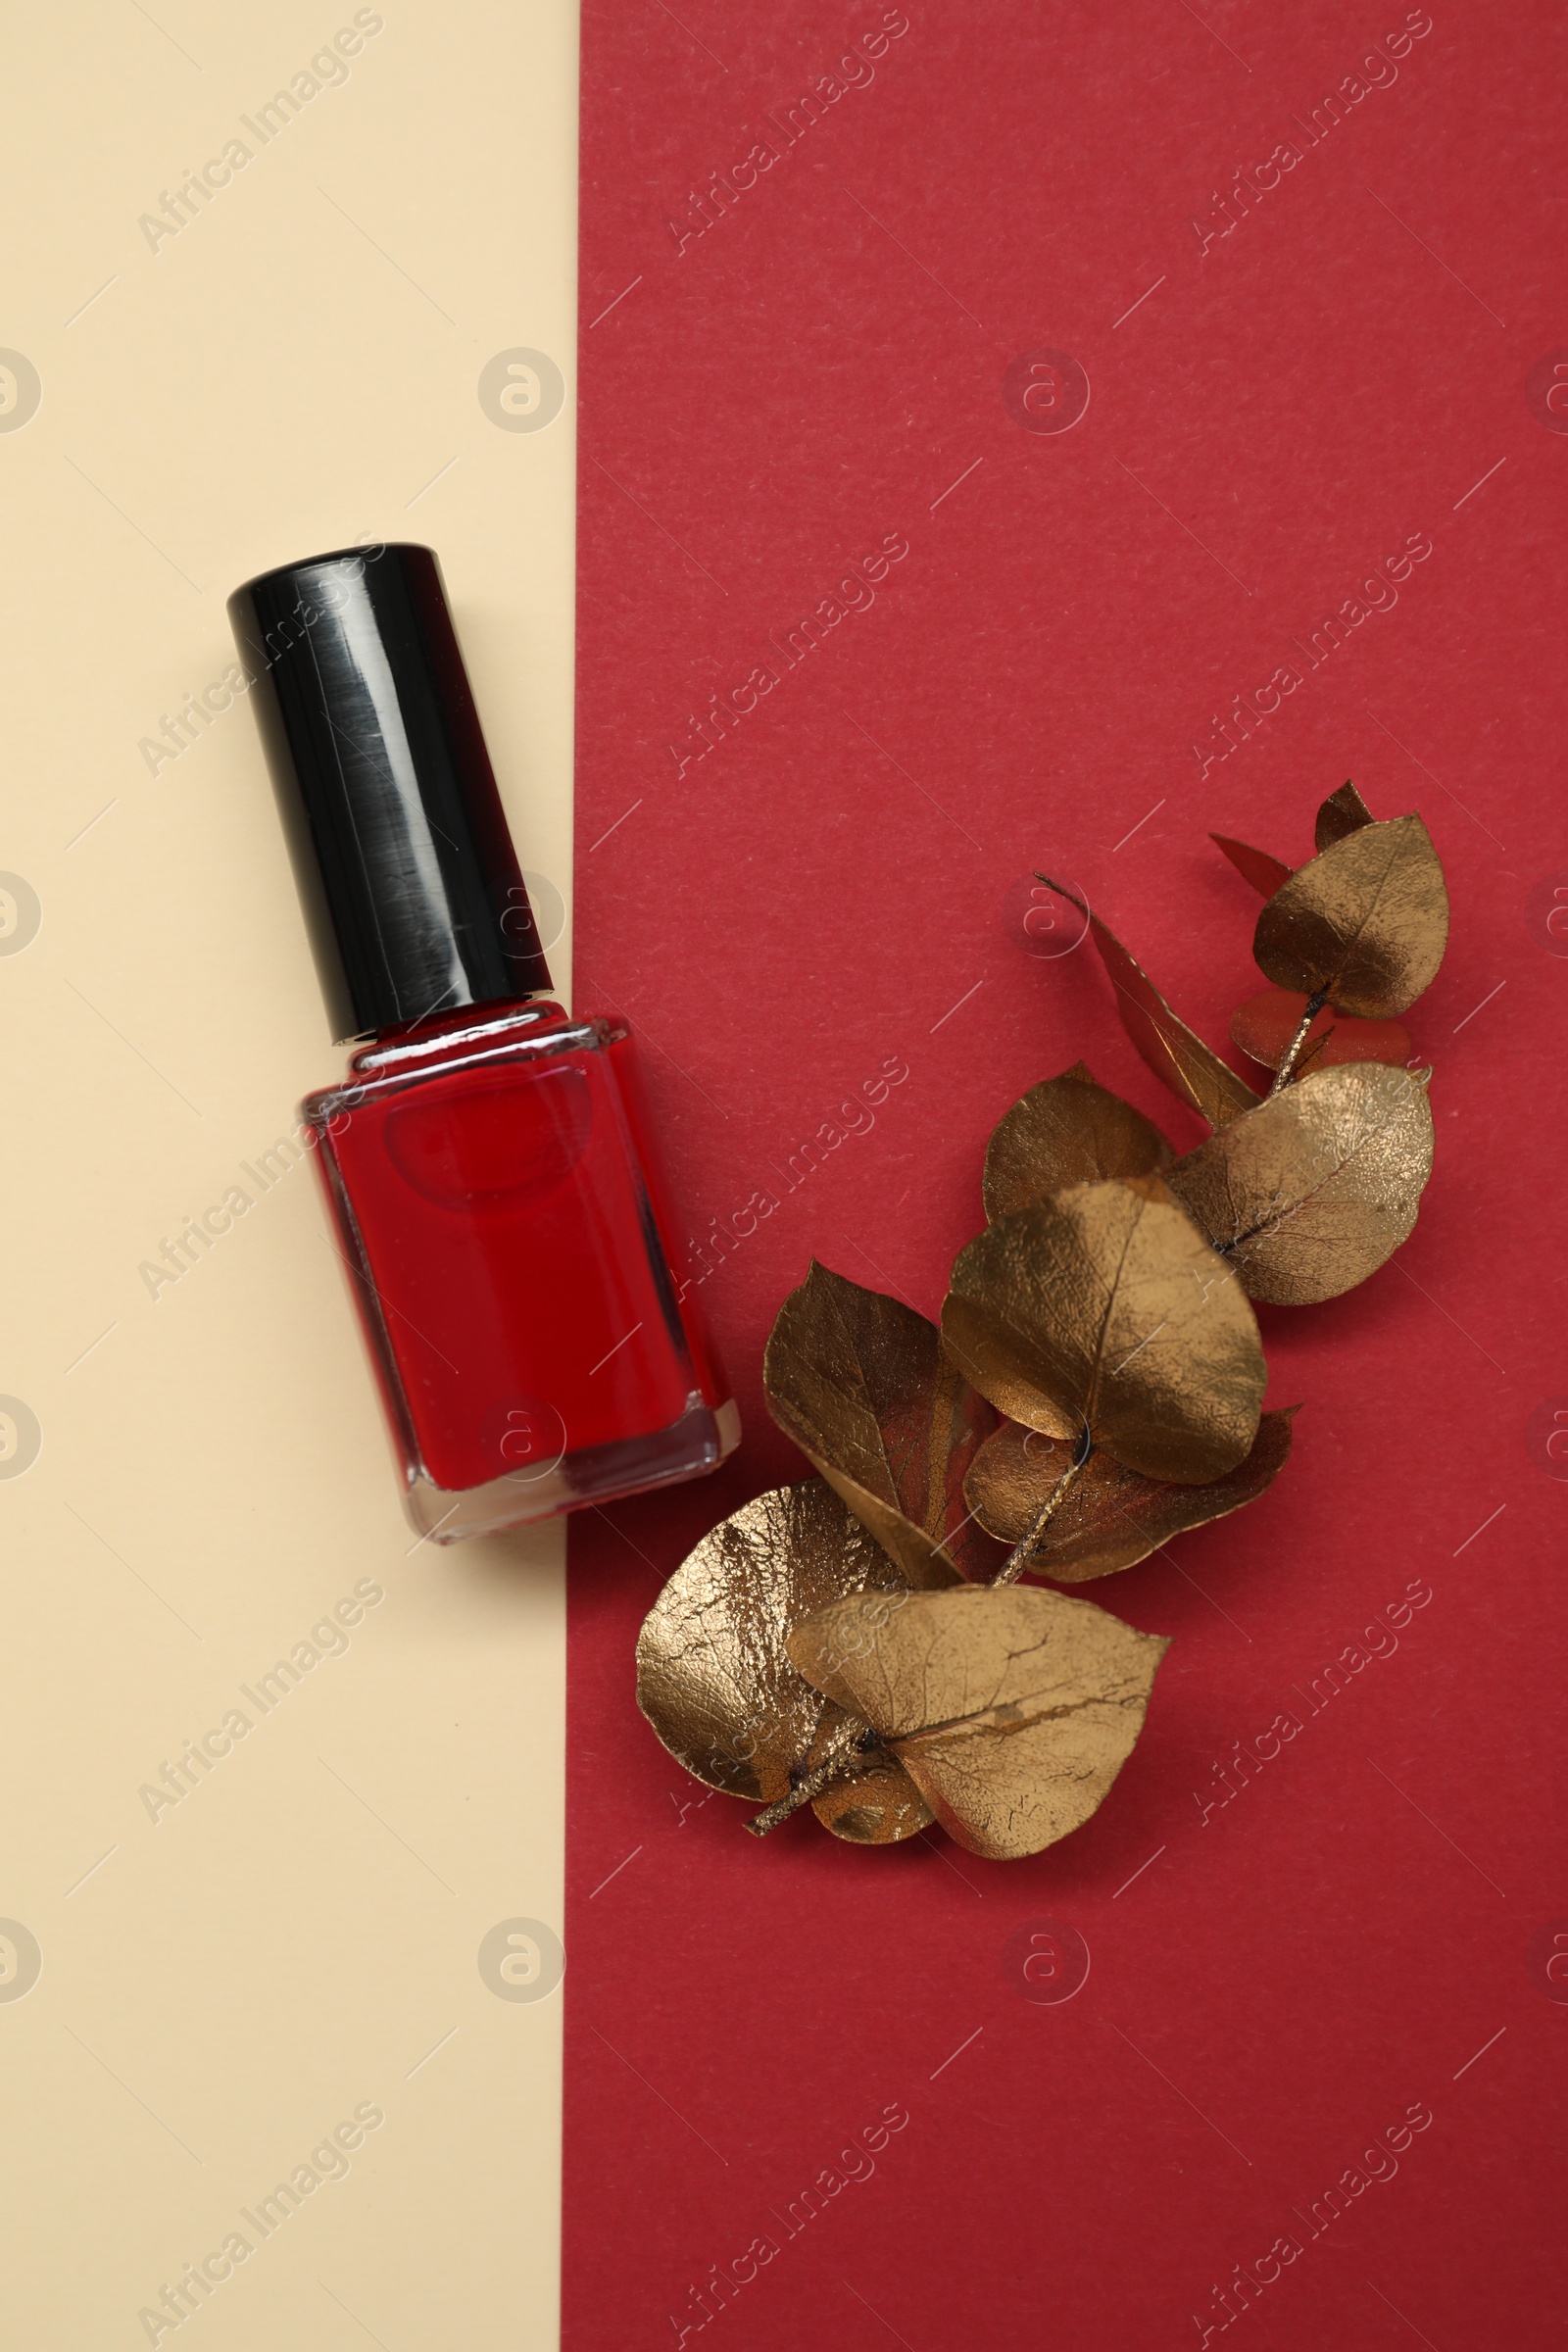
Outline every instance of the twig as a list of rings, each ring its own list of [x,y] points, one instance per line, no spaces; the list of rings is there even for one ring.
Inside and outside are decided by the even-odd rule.
[[[783,1796],[752,1818],[745,1826],[749,1833],[760,1838],[805,1804],[813,1801],[845,1768],[853,1758],[878,1743],[876,1736],[858,1718],[850,1716],[834,1735],[820,1761]]]
[[[1289,1082],[1312,1023],[1328,1002],[1327,989],[1316,992],[1308,998],[1301,1020],[1279,1065],[1269,1093],[1271,1099]]]
[[[1024,1536],[1014,1546],[992,1582],[993,1586],[1008,1585],[1016,1581],[1029,1565],[1036,1544],[1092,1453],[1094,1444],[1087,1425],[1076,1446],[1072,1459],[1053,1487]]]

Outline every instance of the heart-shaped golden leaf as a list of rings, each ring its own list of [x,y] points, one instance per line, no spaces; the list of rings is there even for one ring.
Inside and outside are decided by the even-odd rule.
[[[1349,780],[1322,803],[1317,813],[1315,825],[1315,848],[1320,853],[1334,842],[1376,821],[1353,783]]]
[[[987,1220],[994,1221],[1072,1184],[1107,1178],[1152,1174],[1168,1164],[1175,1154],[1157,1129],[1137,1108],[1095,1082],[1082,1061],[1058,1076],[1034,1086],[1004,1114],[990,1138],[983,1174],[983,1200]]]
[[[1270,897],[1290,879],[1294,869],[1270,855],[1232,838],[1211,832],[1210,838],[1247,881],[1266,899]]]
[[[824,1697],[795,1670],[785,1644],[790,1629],[844,1593],[881,1592],[902,1601],[910,1591],[895,1563],[824,1483],[815,1479],[760,1495],[709,1533],[666,1584],[642,1627],[637,1643],[637,1702],[662,1743],[694,1777],[726,1793],[769,1803],[785,1796],[820,1749]]]
[[[1250,1298],[1285,1304],[1319,1302],[1348,1290],[1375,1271],[1411,1231],[1432,1166],[1434,1135],[1427,1090],[1421,1076],[1369,1061],[1313,1071],[1173,1165],[1166,1180],[1236,1272]]]
[[[1179,1098],[1201,1116],[1212,1129],[1222,1126],[1251,1107],[1260,1098],[1180,1019],[1130,954],[1073,891],[1050,878],[1038,878],[1087,916],[1101,958],[1116,990],[1118,1009],[1130,1039],[1147,1063]]]
[[[969,1381],[1007,1416],[1054,1437],[1079,1439],[1085,1431],[1119,1462],[1149,1477],[1195,1484],[1219,1478],[1243,1461],[1254,1442],[1266,1373],[1255,1320],[1238,1282],[1156,1176],[1076,1186],[997,1222],[958,1254],[943,1312],[943,1341]]]
[[[1289,1458],[1293,1407],[1262,1413],[1255,1442],[1242,1464],[1219,1480],[1197,1486],[1148,1480],[1116,1463],[1103,1451],[1094,1452],[1070,1486],[1024,1565],[1024,1571],[1072,1585],[1117,1572],[1138,1563],[1176,1535],[1229,1513],[1257,1497],[1272,1482]],[[1072,1447],[1005,1421],[979,1449],[965,1482],[968,1499],[992,1534],[1012,1545],[1024,1538],[1070,1464]]]
[[[764,1355],[763,1392],[774,1419],[895,1559],[911,1585],[935,1588],[959,1581],[960,1568],[977,1581],[987,1580],[999,1564],[983,1532],[975,1528],[961,1488],[973,1451],[995,1425],[995,1414],[943,1350],[936,1326],[898,1300],[863,1288],[812,1261],[807,1280],[783,1301]]]
[[[1016,1858],[1039,1851],[1082,1825],[1097,1810],[1137,1740],[1166,1641],[1137,1631],[1090,1603],[1039,1589],[1008,1588],[917,1593],[872,1628],[858,1595],[830,1604],[795,1629],[788,1647],[799,1672],[839,1704],[870,1723],[949,1834],[971,1852],[992,1858]]]
[[[1377,1018],[1396,1017],[1423,992],[1439,969],[1446,940],[1449,911],[1441,862],[1419,815],[1364,822],[1333,843],[1294,875],[1261,909],[1254,935],[1254,956],[1264,975],[1279,986],[1327,1000],[1347,1013]]]

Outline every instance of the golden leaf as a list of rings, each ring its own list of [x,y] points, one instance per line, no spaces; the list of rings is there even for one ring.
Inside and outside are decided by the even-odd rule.
[[[1118,1009],[1130,1039],[1151,1069],[1214,1129],[1249,1110],[1260,1098],[1182,1021],[1128,952],[1077,895],[1064,886],[1040,875],[1042,881],[1087,915],[1101,958],[1117,992]]]
[[[988,1221],[1012,1212],[1070,1184],[1104,1178],[1152,1174],[1168,1164],[1175,1154],[1157,1129],[1138,1109],[1096,1083],[1082,1061],[1055,1078],[1034,1085],[1004,1115],[991,1136],[984,1166],[983,1200]]]
[[[764,1353],[763,1386],[769,1411],[859,1520],[899,1563],[909,1584],[934,1588],[958,1582],[960,1557],[978,1582],[988,1578],[998,1564],[982,1532],[976,1531],[962,1493],[963,1477],[976,1446],[995,1425],[995,1415],[943,1351],[937,1327],[896,1299],[865,1289],[812,1261],[807,1280],[782,1303]]]
[[[943,1312],[943,1341],[971,1381],[1007,1416],[1054,1437],[1078,1438],[1085,1428],[1117,1461],[1150,1477],[1196,1484],[1222,1476],[1245,1459],[1255,1438],[1266,1374],[1254,1317],[1239,1285],[1156,1176],[1075,1186],[995,1223],[957,1256]]]
[[[811,1804],[817,1818],[833,1835],[851,1843],[881,1844],[902,1841],[933,1823],[934,1815],[904,1769],[886,1747],[872,1748],[856,1771],[839,1776]],[[824,1705],[821,1726],[807,1761],[808,1769],[818,1763],[832,1740],[850,1727],[861,1728],[861,1719],[849,1715],[830,1701]]]
[[[1315,825],[1315,848],[1320,853],[1334,842],[1376,821],[1353,783],[1348,781],[1323,802],[1318,810]]]
[[[1196,1486],[1152,1481],[1120,1466],[1103,1450],[1091,1454],[1026,1561],[1024,1571],[1064,1583],[1087,1581],[1133,1566],[1177,1534],[1229,1513],[1255,1498],[1274,1481],[1290,1453],[1293,1407],[1262,1413],[1253,1447],[1238,1467],[1219,1480]],[[1021,1542],[1070,1462],[1071,1447],[1006,1421],[979,1449],[965,1482],[968,1499],[992,1534],[1010,1544]]]
[[[1210,838],[1238,870],[1265,899],[1270,897],[1290,879],[1294,869],[1268,854],[1229,837],[1211,833]]]
[[[1441,963],[1447,934],[1448,908],[1443,870],[1427,830],[1417,814],[1393,820],[1366,822],[1333,843],[1295,874],[1261,910],[1254,936],[1254,957],[1267,978],[1285,988],[1327,999],[1342,1011],[1380,1019],[1398,1015],[1424,991]]]
[[[796,1629],[788,1645],[797,1668],[832,1699],[869,1721],[950,1835],[972,1852],[992,1858],[1016,1858],[1039,1851],[1080,1826],[1098,1809],[1139,1736],[1166,1640],[1138,1632],[1093,1604],[1042,1590],[1008,1587],[917,1593],[870,1626],[858,1595],[830,1604]]]
[[[909,1589],[894,1563],[823,1482],[815,1479],[759,1495],[709,1533],[666,1584],[641,1629],[637,1645],[637,1702],[662,1743],[694,1777],[726,1793],[769,1803],[787,1794],[819,1740],[823,1697],[797,1673],[785,1646],[789,1630],[843,1593],[875,1591],[906,1595]]]
[[[1368,1061],[1312,1072],[1176,1163],[1166,1178],[1254,1298],[1285,1304],[1318,1302],[1347,1291],[1375,1271],[1411,1231],[1431,1169],[1434,1138],[1426,1088],[1420,1076]]]

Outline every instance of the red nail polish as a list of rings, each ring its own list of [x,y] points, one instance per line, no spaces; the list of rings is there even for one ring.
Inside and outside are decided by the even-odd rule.
[[[409,545],[339,551],[251,580],[229,603],[336,1038],[359,1041],[344,1084],[309,1097],[302,1108],[388,1416],[412,1525],[438,1543],[521,1524],[709,1471],[739,1442],[739,1418],[689,1290],[673,1270],[677,1230],[660,1173],[632,1040],[620,1020],[571,1017],[552,1001],[543,947],[508,832],[433,553]]]

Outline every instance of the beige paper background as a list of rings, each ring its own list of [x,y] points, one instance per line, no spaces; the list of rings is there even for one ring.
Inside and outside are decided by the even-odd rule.
[[[560,1534],[411,1553],[373,1399],[307,1165],[290,1171],[173,1287],[151,1298],[136,1269],[292,1125],[298,1096],[337,1072],[250,714],[241,702],[154,778],[137,745],[233,660],[222,600],[255,570],[362,536],[426,539],[441,554],[523,863],[570,892],[576,26],[572,0],[386,6],[383,30],[176,236],[151,252],[136,219],[221,146],[355,15],[332,0],[245,8],[192,0],[97,0],[9,19],[0,341],[38,369],[43,403],[22,429],[0,431],[1,868],[24,876],[43,906],[38,936],[0,959],[7,1108],[0,1387],[37,1414],[43,1450],[24,1476],[0,1479],[0,1911],[37,1937],[43,1973],[23,1999],[0,1998],[6,2235],[0,2334],[31,2352],[145,2343],[138,2312],[238,2227],[256,2249],[174,2334],[219,2352],[557,2340],[561,1999],[502,2000],[479,1978],[480,1938],[508,1917],[561,1921],[564,1631]],[[365,1578],[387,1596],[191,1793],[151,1821],[137,1793]],[[540,432],[499,430],[475,391],[485,362],[514,346],[549,352],[566,375],[567,407]],[[386,2121],[265,2243],[239,2218],[367,2100]]]

